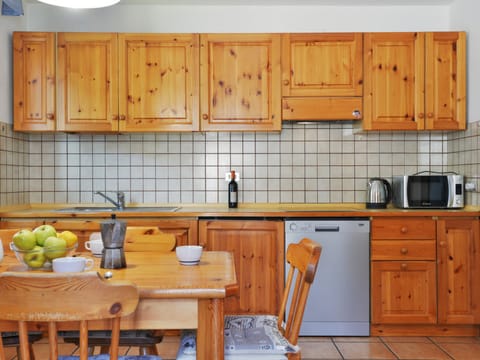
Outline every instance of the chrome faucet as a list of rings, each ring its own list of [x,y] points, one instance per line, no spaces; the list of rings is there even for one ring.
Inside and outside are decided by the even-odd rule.
[[[101,196],[111,203],[115,206],[117,210],[123,210],[125,207],[125,193],[121,191],[116,192],[117,196],[117,201],[115,201],[108,196],[102,192],[98,191],[96,191],[95,194],[97,194]]]

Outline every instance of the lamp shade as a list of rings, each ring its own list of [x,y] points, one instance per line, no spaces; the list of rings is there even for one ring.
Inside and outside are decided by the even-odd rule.
[[[121,0],[39,0],[40,2],[51,5],[70,8],[76,8],[80,9],[82,8],[86,9],[91,8],[96,8],[107,7],[116,4]]]

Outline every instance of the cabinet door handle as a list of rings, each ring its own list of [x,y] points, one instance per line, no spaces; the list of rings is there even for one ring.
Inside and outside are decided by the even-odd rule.
[[[361,118],[361,114],[360,110],[356,109],[354,111],[353,109],[352,116],[353,116],[357,119]]]
[[[440,247],[445,247],[446,246],[446,242],[445,241],[441,241],[439,244]]]
[[[429,118],[433,118],[434,117],[433,113],[429,112],[428,114],[427,112],[427,117]]]
[[[401,266],[401,270],[405,271],[406,269],[407,271],[407,264],[406,263],[402,263]]]
[[[420,119],[424,119],[425,116],[424,113],[419,113],[418,116]]]
[[[406,234],[408,232],[408,228],[406,227],[402,227],[400,230],[400,231],[402,234]]]
[[[48,113],[47,112],[46,117],[48,120],[53,120],[54,118],[54,114],[50,113]]]
[[[284,80],[283,83],[284,86],[288,86],[290,84],[289,80]]]
[[[407,248],[403,248],[400,250],[401,254],[406,255],[408,253],[408,249]]]
[[[207,114],[203,114],[202,117],[203,120],[208,120],[208,115]]]
[[[121,120],[125,120],[126,118],[126,116],[124,115],[120,115],[119,119]]]

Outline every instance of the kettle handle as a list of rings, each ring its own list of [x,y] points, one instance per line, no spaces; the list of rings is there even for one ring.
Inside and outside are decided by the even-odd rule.
[[[383,179],[381,179],[385,186],[386,190],[386,203],[388,204],[392,199],[392,188],[390,184],[387,180]]]

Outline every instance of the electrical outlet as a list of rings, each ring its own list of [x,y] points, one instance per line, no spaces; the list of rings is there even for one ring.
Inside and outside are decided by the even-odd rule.
[[[476,184],[473,182],[467,182],[469,183],[465,183],[465,191],[473,192],[476,191]]]
[[[230,182],[231,180],[231,172],[227,172],[226,174],[225,172],[225,180],[226,182]],[[235,179],[237,183],[240,181],[240,173],[235,171]]]

